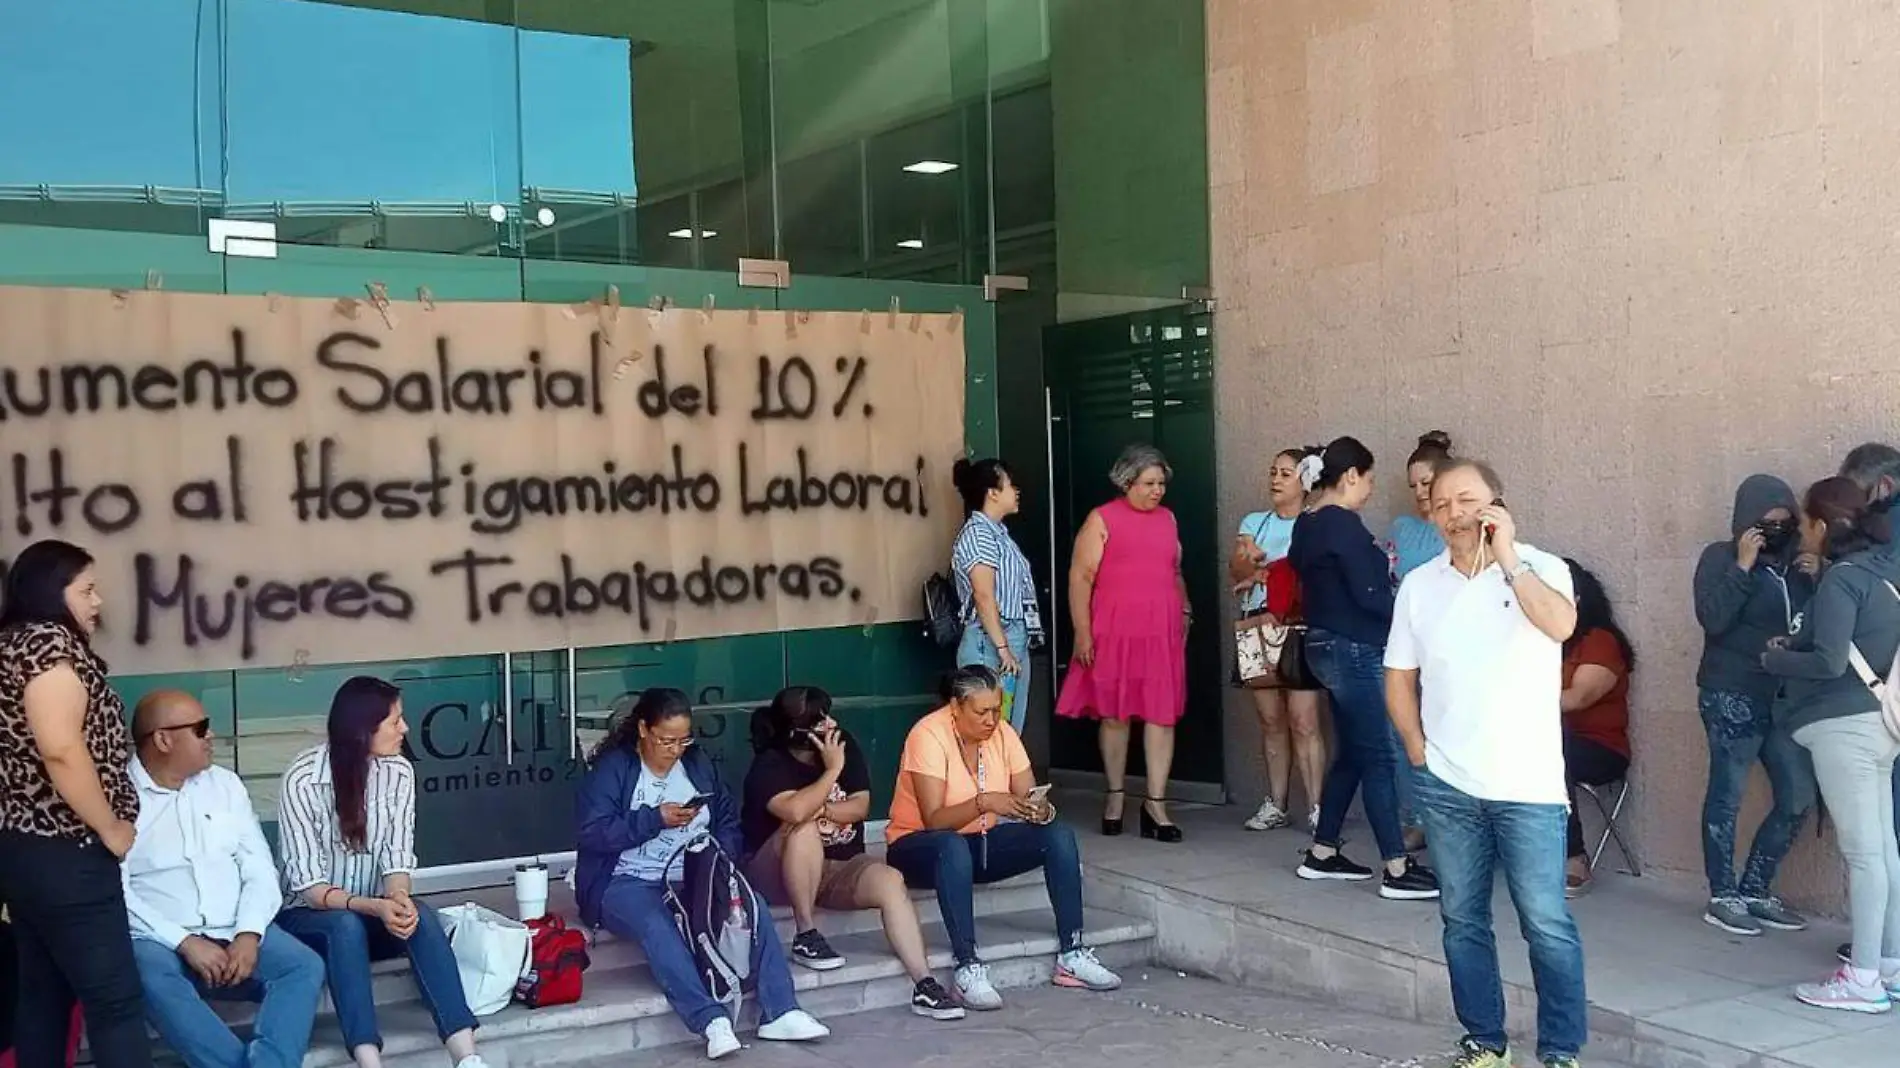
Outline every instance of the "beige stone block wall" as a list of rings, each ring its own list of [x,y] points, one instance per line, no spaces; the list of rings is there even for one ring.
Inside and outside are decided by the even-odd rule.
[[[1263,501],[1266,459],[1281,446],[1355,433],[1381,457],[1375,528],[1404,503],[1400,464],[1420,431],[1445,428],[1464,452],[1496,462],[1529,541],[1578,557],[1603,574],[1642,658],[1633,699],[1639,790],[1632,822],[1652,867],[1691,885],[1700,882],[1699,809],[1706,759],[1692,681],[1700,641],[1688,593],[1700,545],[1726,534],[1733,485],[1753,470],[1773,471],[1802,489],[1863,439],[1900,437],[1900,38],[1900,2],[1878,0],[1207,0],[1214,272],[1223,525]],[[1784,890],[1807,905],[1837,906],[1843,879],[1830,847],[1809,830],[1787,867]],[[1244,797],[1261,775],[1250,707],[1236,694],[1228,703],[1230,780]],[[1761,814],[1766,789],[1759,775],[1743,817],[1744,840]]]

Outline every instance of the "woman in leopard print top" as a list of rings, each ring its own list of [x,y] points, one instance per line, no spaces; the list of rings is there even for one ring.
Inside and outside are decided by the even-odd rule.
[[[119,865],[133,843],[139,798],[129,776],[132,745],[121,700],[106,682],[106,664],[90,649],[101,608],[92,556],[76,546],[50,539],[28,546],[11,562],[0,601],[0,895],[9,905],[19,958],[15,1046],[21,1065],[59,1064],[64,1061],[67,1024],[75,995],[84,1009],[93,1056],[100,1068],[149,1068],[151,1056]]]

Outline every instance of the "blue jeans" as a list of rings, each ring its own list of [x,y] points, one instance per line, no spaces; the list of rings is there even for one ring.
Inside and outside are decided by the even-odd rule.
[[[1451,787],[1424,768],[1414,767],[1415,788],[1441,890],[1440,905],[1444,947],[1456,1015],[1470,1040],[1494,1052],[1507,1048],[1506,1015],[1492,917],[1494,874],[1501,867],[1528,946],[1537,999],[1538,1058],[1578,1055],[1588,1035],[1584,958],[1579,932],[1565,900],[1567,805],[1484,801]]]
[[[406,940],[396,938],[379,920],[346,911],[295,907],[281,911],[276,922],[323,957],[329,990],[347,1050],[365,1045],[382,1046],[373,996],[371,962],[407,956],[421,998],[441,1039],[479,1026],[468,1006],[453,953],[436,910],[419,901],[417,930]]]
[[[1337,847],[1346,815],[1356,792],[1363,792],[1364,809],[1383,859],[1390,860],[1405,856],[1399,813],[1398,776],[1392,724],[1387,713],[1384,694],[1383,646],[1354,641],[1318,628],[1310,628],[1305,648],[1308,669],[1331,696],[1338,750],[1321,791],[1319,824],[1314,837],[1316,844]]]
[[[273,923],[260,942],[254,972],[247,981],[230,987],[208,987],[177,952],[147,938],[133,939],[134,958],[145,997],[147,1014],[166,1042],[181,1055],[190,1068],[301,1068],[324,980],[324,962],[309,948]],[[233,1000],[259,1003],[249,1044],[242,1042],[206,1003],[211,1000]]]
[[[1818,794],[1810,755],[1784,731],[1773,727],[1769,702],[1738,693],[1701,690],[1698,705],[1708,738],[1709,771],[1702,816],[1705,871],[1711,897],[1768,897],[1776,875]],[[1751,769],[1758,759],[1766,769],[1772,792],[1772,807],[1757,830],[1738,885],[1734,871],[1738,813]]]
[[[601,909],[602,924],[618,936],[640,943],[651,970],[673,1010],[692,1033],[702,1035],[712,1020],[728,1016],[724,1007],[712,998],[699,972],[693,955],[664,900],[665,889],[662,883],[616,874],[604,892]],[[762,920],[754,935],[752,968],[761,1021],[766,1023],[799,1008],[787,959],[774,925],[769,920],[771,906],[755,893],[755,907]]]
[[[1030,690],[1030,667],[1027,630],[1024,621],[1003,621],[1006,644],[1020,666],[1016,676],[1003,676],[1003,715],[1017,733],[1021,734],[1025,723]],[[1000,671],[1001,661],[999,652],[985,631],[979,619],[965,625],[957,650],[957,666],[982,665]]]
[[[1060,951],[1079,949],[1085,920],[1078,844],[1072,829],[1059,821],[1044,825],[1017,822],[1000,824],[985,835],[962,834],[949,830],[912,831],[888,846],[885,859],[913,889],[934,889],[958,966],[978,962],[972,887],[1012,878],[1041,866],[1055,917]]]

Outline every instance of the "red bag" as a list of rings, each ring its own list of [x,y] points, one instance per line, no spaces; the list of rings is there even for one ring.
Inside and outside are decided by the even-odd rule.
[[[531,931],[531,967],[516,986],[516,999],[531,1008],[575,1003],[581,998],[583,986],[583,972],[591,964],[583,931],[567,927],[561,917],[552,914],[524,923]]]
[[[76,1060],[84,1029],[83,1014],[79,1006],[75,1005],[71,1014],[65,1060],[66,1068],[72,1068]],[[0,1068],[16,1068],[16,1052],[10,1045],[5,1049],[0,1051]]]

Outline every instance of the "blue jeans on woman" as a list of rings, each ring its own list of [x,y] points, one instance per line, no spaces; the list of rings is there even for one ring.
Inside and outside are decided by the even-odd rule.
[[[1383,859],[1394,860],[1406,856],[1400,822],[1396,762],[1384,694],[1383,646],[1360,642],[1317,628],[1309,628],[1305,649],[1308,670],[1330,694],[1339,749],[1321,790],[1319,823],[1314,838],[1316,844],[1337,848],[1348,809],[1356,792],[1362,792],[1366,814]]]
[[[652,973],[675,1013],[693,1034],[702,1034],[714,1019],[727,1017],[727,1011],[707,990],[694,957],[665,902],[665,886],[660,882],[616,874],[605,889],[601,906],[601,924],[618,936],[636,941],[642,947]],[[767,1023],[799,1008],[787,959],[774,925],[769,921],[770,905],[754,893],[756,912],[763,920],[754,933],[752,967],[761,1023]]]
[[[1537,999],[1538,1060],[1578,1055],[1588,1035],[1584,956],[1579,933],[1565,898],[1567,805],[1488,801],[1459,791],[1423,768],[1413,767],[1415,794],[1439,880],[1443,941],[1455,1012],[1469,1040],[1496,1053],[1507,1048],[1506,1011],[1493,924],[1492,901],[1496,873],[1501,869],[1527,945]]]
[[[1059,821],[1043,825],[1011,821],[992,828],[987,835],[963,834],[950,830],[926,830],[910,832],[888,846],[885,859],[913,889],[934,889],[958,967],[978,962],[973,899],[973,886],[1005,880],[1042,867],[1055,918],[1060,952],[1081,948],[1084,919],[1084,906],[1078,847],[1073,830]]]
[[[1775,877],[1818,793],[1810,755],[1784,731],[1773,726],[1769,701],[1739,693],[1705,690],[1699,693],[1699,709],[1708,738],[1709,772],[1702,817],[1705,868],[1711,899],[1769,897]],[[1755,832],[1753,843],[1738,884],[1734,868],[1737,817],[1752,767],[1759,760],[1765,768],[1772,790],[1772,808]]]
[[[324,963],[308,946],[273,924],[259,943],[255,967],[247,981],[230,986],[210,987],[189,967],[177,951],[149,938],[134,938],[133,952],[149,1015],[157,1030],[191,1068],[301,1068],[324,983]],[[240,1040],[207,1002],[214,1000],[259,1002],[249,1041]]]
[[[316,951],[325,963],[328,987],[347,1050],[366,1045],[382,1048],[372,985],[371,962],[407,956],[422,1002],[431,1014],[440,1040],[479,1026],[466,1001],[455,959],[437,911],[418,900],[417,928],[407,940],[391,934],[380,920],[343,910],[294,907],[281,911],[276,924]]]
[[[1003,684],[1003,715],[1020,736],[1026,720],[1030,678],[1030,668],[1027,626],[1022,620],[1004,620],[1003,626],[1006,645],[1021,667],[1015,676],[1001,676]],[[957,667],[980,665],[1000,671],[1001,657],[995,643],[991,641],[980,620],[973,620],[965,626],[957,650]]]

